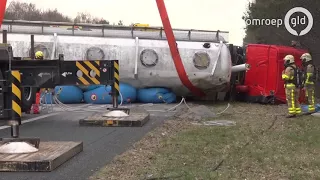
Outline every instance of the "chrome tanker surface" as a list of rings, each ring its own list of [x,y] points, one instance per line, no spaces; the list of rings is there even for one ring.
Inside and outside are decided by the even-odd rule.
[[[136,33],[142,33],[136,36],[128,37],[121,37],[121,32],[119,29],[119,34],[112,37],[108,36],[80,35],[68,35],[64,33],[52,30],[52,32],[42,33],[33,32],[25,26],[24,30],[19,30],[18,26],[5,24],[2,28],[8,30],[8,41],[13,47],[14,56],[25,57],[29,56],[30,50],[30,34],[35,34],[35,51],[40,50],[44,52],[46,59],[52,59],[57,58],[58,54],[64,54],[64,58],[69,61],[80,60],[98,60],[102,59],[109,60],[119,60],[120,66],[120,76],[121,82],[128,83],[138,88],[149,87],[166,87],[170,88],[178,95],[190,95],[189,91],[182,83],[177,73],[170,51],[167,41],[164,39],[141,37],[148,32],[142,31]],[[179,52],[189,79],[196,86],[209,93],[224,91],[227,87],[229,83],[231,74],[231,57],[228,47],[225,43],[227,38],[226,36],[221,36],[207,41],[211,45],[206,44],[205,40],[198,39],[198,41],[192,40],[184,40],[182,36],[176,38]]]

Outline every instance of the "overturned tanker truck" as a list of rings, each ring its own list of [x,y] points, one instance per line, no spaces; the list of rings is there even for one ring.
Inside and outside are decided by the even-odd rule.
[[[173,32],[182,62],[179,66],[175,64],[169,47],[164,29],[160,27],[120,26],[66,23],[56,22],[34,22],[18,20],[4,20],[0,31],[7,30],[8,43],[12,46],[14,57],[31,57],[30,35],[34,34],[34,50],[43,52],[46,59],[57,59],[59,54],[64,54],[65,60],[119,60],[120,66],[120,76],[121,82],[129,84],[137,88],[156,87],[164,87],[169,88],[179,96],[195,96],[191,89],[186,87],[184,81],[190,81],[191,85],[203,92],[206,96],[206,99],[216,99],[219,93],[225,94],[229,90],[232,71],[239,72],[247,70],[248,66],[245,64],[236,64],[237,52],[238,47],[228,44],[228,32],[222,31],[189,30],[179,29],[173,29]],[[25,98],[33,96],[32,88],[24,88]],[[186,71],[185,76],[180,76],[179,71]]]

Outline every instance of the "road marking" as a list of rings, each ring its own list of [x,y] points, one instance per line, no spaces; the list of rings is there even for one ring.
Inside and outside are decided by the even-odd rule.
[[[60,114],[65,111],[61,111],[59,112],[58,112],[47,114],[40,116],[28,119],[21,122],[23,124],[39,120],[45,118]],[[90,106],[90,104],[87,104],[83,105],[75,107],[76,108],[82,108],[88,106]],[[9,126],[0,126],[0,130],[6,129],[11,127]]]
[[[62,112],[56,112],[58,113],[53,113],[40,116],[33,118],[31,118],[27,120],[22,121],[22,124],[29,123],[27,122],[32,122],[38,120],[48,117],[56,115]],[[11,127],[9,126],[0,126],[0,130],[6,129]]]
[[[22,124],[26,124],[25,123],[31,122],[45,118],[56,115],[61,113],[62,112],[57,112],[55,113],[48,114],[41,116],[37,116],[39,117],[32,118],[22,121]]]

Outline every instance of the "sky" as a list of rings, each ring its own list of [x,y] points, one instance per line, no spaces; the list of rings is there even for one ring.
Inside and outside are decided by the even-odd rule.
[[[245,23],[242,19],[248,3],[251,0],[164,0],[166,5],[171,24],[173,28],[212,30],[229,31],[229,43],[232,43],[236,45],[242,45],[242,40],[245,34],[244,27],[245,27]],[[157,5],[155,0],[92,0],[88,1],[82,0],[15,0],[22,2],[34,3],[38,8],[45,9],[53,9],[57,8],[60,12],[73,18],[77,15],[78,12],[87,12],[96,17],[102,17],[112,23],[122,20],[125,25],[136,23],[148,24],[151,26],[162,26],[161,20],[158,12]],[[8,0],[8,5],[11,1],[13,0]]]

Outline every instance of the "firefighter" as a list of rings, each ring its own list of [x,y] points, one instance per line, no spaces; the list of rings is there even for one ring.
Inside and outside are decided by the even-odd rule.
[[[35,54],[35,60],[43,60],[44,58],[43,52],[41,51],[37,51]],[[33,106],[34,114],[38,114],[39,112],[39,105],[37,103],[35,104],[33,104]],[[42,88],[37,88],[36,90],[37,94],[40,93],[38,94],[45,93],[43,92],[47,89]],[[38,96],[35,98],[40,98],[35,101],[38,102],[36,101],[41,101],[39,100],[42,99]]]
[[[304,69],[304,86],[306,99],[308,107],[308,113],[310,113],[310,114],[315,112],[315,67],[313,64],[312,60],[312,56],[308,53],[304,53],[300,58],[302,61],[302,65]]]
[[[43,54],[43,52],[41,51],[37,51],[35,54],[35,59],[38,60],[43,60],[44,59]]]
[[[297,67],[295,64],[294,56],[290,55],[286,55],[284,58],[284,63],[285,69],[282,73],[282,78],[285,82],[284,86],[285,88],[286,97],[288,108],[288,118],[293,117],[301,113],[301,109],[300,104],[298,100],[299,99],[300,89],[298,88],[297,77],[296,78]]]
[[[41,51],[37,51],[35,54],[35,60],[43,60],[43,52]],[[31,109],[30,109],[25,112],[28,114],[30,114]],[[35,89],[38,90],[35,92],[40,92],[41,89],[39,88]],[[33,103],[32,107],[34,105]]]

